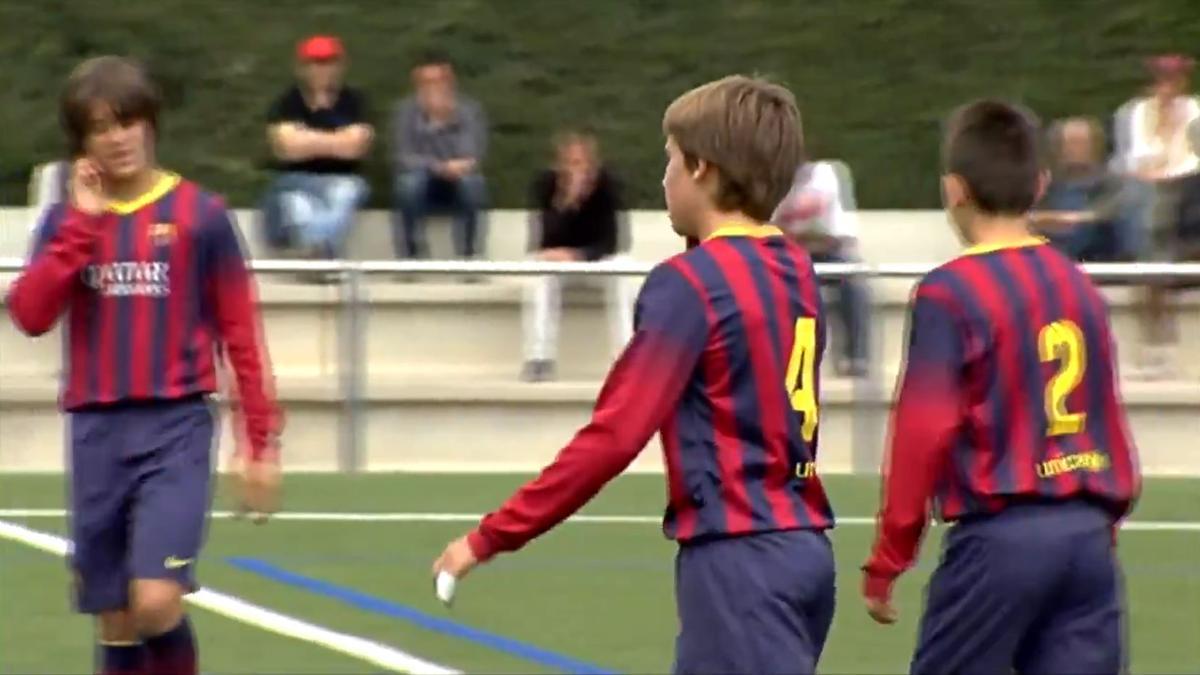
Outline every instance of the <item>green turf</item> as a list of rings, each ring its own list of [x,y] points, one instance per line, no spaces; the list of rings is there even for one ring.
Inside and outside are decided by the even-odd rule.
[[[255,557],[294,571],[609,668],[627,672],[661,672],[669,667],[675,623],[672,589],[672,548],[652,525],[577,524],[559,529],[520,553],[487,566],[462,585],[454,611],[446,614],[430,596],[429,564],[444,543],[469,527],[464,523],[273,523],[263,528],[240,522],[216,521],[200,572],[205,584],[299,618],[376,640],[443,664],[473,672],[539,672],[535,664],[267,580],[225,563],[227,556]],[[1133,531],[1122,534],[1120,548],[1129,587],[1134,671],[1157,673],[1200,673],[1200,533]],[[87,624],[66,612],[65,574],[61,561],[7,542],[0,545],[0,672],[77,672],[87,668]],[[920,567],[899,584],[902,623],[887,630],[872,625],[860,608],[857,568],[868,548],[871,528],[846,525],[833,534],[839,563],[839,609],[821,670],[828,673],[901,672],[907,666],[924,580],[936,558],[937,532],[926,543]],[[293,510],[478,512],[495,505],[522,478],[518,476],[295,476],[288,479],[288,507]],[[359,672],[365,666],[325,651],[196,611],[206,672]],[[1196,520],[1200,480],[1150,480],[1136,520]],[[654,514],[664,495],[660,476],[630,476],[616,481],[589,511],[610,514]],[[0,508],[60,506],[60,478],[51,476],[0,476]],[[877,492],[875,479],[830,476],[830,492],[840,513],[847,516],[869,516]],[[61,532],[64,523],[56,519],[32,519],[22,522],[41,530]]]

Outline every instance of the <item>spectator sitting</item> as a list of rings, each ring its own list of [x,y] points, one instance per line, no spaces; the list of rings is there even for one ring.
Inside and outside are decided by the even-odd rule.
[[[1130,110],[1130,145],[1125,165],[1143,187],[1142,221],[1149,234],[1148,257],[1153,262],[1173,262],[1181,258],[1180,223],[1181,207],[1186,206],[1185,191],[1190,181],[1200,170],[1200,159],[1188,138],[1189,130],[1200,121],[1200,100],[1188,93],[1192,59],[1181,55],[1163,55],[1150,60],[1148,64],[1153,80],[1151,95],[1137,102]],[[1175,315],[1171,308],[1171,284],[1167,282],[1152,282],[1147,285],[1147,295],[1141,324],[1145,343],[1140,360],[1140,374],[1151,379],[1166,378],[1178,372],[1173,351],[1178,339]]]
[[[611,260],[627,249],[621,202],[617,184],[611,173],[601,164],[595,138],[588,133],[568,132],[558,136],[555,145],[557,165],[536,175],[531,187],[530,244],[533,256],[538,260],[559,262]],[[560,319],[562,278],[549,275],[533,279],[528,286],[524,311],[525,327],[525,366],[521,377],[528,382],[553,379]],[[611,338],[614,351],[619,352],[632,336],[634,293],[631,280],[620,276],[605,277]]]
[[[1111,261],[1136,259],[1136,226],[1124,195],[1122,179],[1108,169],[1102,160],[1103,135],[1097,122],[1083,118],[1069,118],[1052,126],[1050,137],[1054,166],[1051,181],[1039,210],[1033,213],[1034,222],[1052,242],[1072,258],[1082,261]]]
[[[393,117],[392,141],[398,218],[393,218],[393,240],[397,257],[428,257],[424,219],[434,207],[450,209],[454,215],[454,241],[456,254],[463,258],[475,258],[478,246],[480,214],[486,202],[486,184],[480,171],[486,148],[487,134],[485,113],[476,101],[456,91],[454,71],[447,57],[431,53],[421,59],[412,71],[415,93],[398,104]]]
[[[855,202],[848,169],[843,163],[834,161],[812,161],[800,166],[792,189],[777,208],[772,221],[791,237],[806,247],[815,263],[858,262]],[[836,363],[836,371],[842,376],[861,377],[867,373],[870,299],[865,282],[860,278],[842,277],[832,283],[838,288],[838,316],[843,329],[843,355]]]
[[[358,91],[342,84],[344,72],[343,48],[339,39],[331,36],[314,36],[301,42],[297,50],[297,84],[289,87],[271,107],[268,117],[268,137],[280,172],[270,189],[264,206],[268,235],[276,245],[287,244],[299,247],[307,256],[319,258],[339,258],[354,214],[368,195],[367,184],[359,174],[362,160],[370,148],[374,131],[367,121],[364,98]]]
[[[32,173],[29,188],[29,205],[34,210],[33,229],[40,221],[40,216],[51,205],[65,201],[70,176],[71,164],[66,161],[60,160],[42,164],[35,167]]]

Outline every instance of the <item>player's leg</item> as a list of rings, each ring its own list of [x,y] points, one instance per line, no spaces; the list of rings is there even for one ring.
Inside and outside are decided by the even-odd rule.
[[[1046,673],[1104,675],[1125,672],[1128,664],[1124,624],[1123,585],[1109,527],[1109,517],[1097,509],[1081,506],[1061,517],[1060,536],[1070,540],[1071,564],[1038,622],[1029,632],[1019,653],[1016,665],[1019,672],[1031,675]]]
[[[677,564],[677,599],[681,624],[674,671],[680,673],[814,673],[833,618],[835,566],[830,545],[824,534],[805,531],[788,531],[746,536],[682,548]]]
[[[95,615],[97,623],[96,667],[98,672],[112,674],[140,672],[144,654],[136,627],[127,608],[129,577],[126,565],[128,502],[133,482],[121,459],[121,413],[105,412],[71,413],[69,420],[71,526],[73,549],[70,561],[77,609],[81,612]]]
[[[766,664],[764,672],[813,672],[818,664],[832,624],[836,602],[836,565],[830,541],[824,533],[807,531],[766,534],[762,542],[768,546],[767,565],[777,576],[774,584],[768,588],[767,617],[777,617],[761,631],[765,639],[760,643],[760,659]]]
[[[211,499],[212,452],[216,429],[214,414],[207,402],[197,399],[141,411],[136,430],[142,443],[153,450],[139,465],[140,478],[132,524],[131,562],[133,581],[131,606],[146,648],[149,669],[157,673],[188,674],[196,672],[197,658],[195,640],[183,606],[183,596],[196,588],[195,569],[204,538]]]
[[[680,629],[676,640],[675,657],[672,672],[681,675],[698,675],[704,673],[752,672],[746,664],[751,661],[747,647],[747,627],[742,620],[743,609],[736,589],[739,583],[738,574],[722,561],[727,558],[720,548],[727,540],[681,546],[676,558],[676,601]]]
[[[945,536],[941,560],[929,583],[911,669],[912,673],[935,675],[945,673],[1007,673],[1011,671],[1022,638],[1036,619],[1039,609],[1049,596],[1066,558],[1050,542],[1029,534],[1026,519],[1003,513],[992,518],[954,526]],[[1038,551],[1037,560],[1030,559],[1030,551]]]

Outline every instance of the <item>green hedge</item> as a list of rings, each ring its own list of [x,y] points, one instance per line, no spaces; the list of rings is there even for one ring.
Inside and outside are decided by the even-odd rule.
[[[102,53],[128,53],[146,59],[163,84],[168,102],[160,153],[167,164],[227,194],[239,205],[252,204],[268,178],[263,127],[264,109],[290,78],[292,48],[299,37],[322,30],[342,35],[352,56],[350,81],[368,92],[381,135],[369,166],[376,205],[388,202],[386,124],[391,103],[408,89],[409,59],[420,49],[437,46],[455,55],[464,89],[484,102],[492,122],[492,149],[486,165],[497,206],[520,206],[530,172],[548,159],[548,136],[559,125],[586,123],[600,132],[605,153],[626,179],[635,206],[659,206],[662,157],[659,123],[662,109],[677,94],[695,84],[732,72],[756,72],[782,79],[798,94],[812,152],[845,158],[855,172],[861,205],[876,208],[930,207],[937,203],[936,163],[939,121],[954,104],[982,95],[1017,97],[1047,117],[1073,113],[1106,115],[1141,86],[1141,57],[1165,49],[1188,51],[1200,45],[1200,2],[1173,0],[783,0],[330,0],[135,0],[99,2],[88,0],[0,1],[0,92],[0,203],[23,203],[30,167],[62,152],[55,107],[62,78],[82,57]]]

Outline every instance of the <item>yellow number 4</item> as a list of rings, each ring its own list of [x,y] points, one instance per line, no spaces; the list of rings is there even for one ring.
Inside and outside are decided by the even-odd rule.
[[[1054,436],[1079,433],[1084,429],[1086,413],[1067,411],[1067,398],[1082,381],[1086,364],[1086,346],[1082,332],[1077,324],[1068,320],[1061,320],[1045,325],[1038,334],[1039,357],[1042,362],[1060,361],[1059,368],[1046,385],[1044,397],[1048,424],[1047,436]]]
[[[816,397],[814,372],[816,351],[816,319],[809,317],[801,317],[796,320],[793,345],[787,368],[785,386],[788,392],[792,408],[803,415],[801,430],[803,439],[807,442],[812,442],[817,428],[818,420],[818,403]]]

